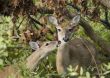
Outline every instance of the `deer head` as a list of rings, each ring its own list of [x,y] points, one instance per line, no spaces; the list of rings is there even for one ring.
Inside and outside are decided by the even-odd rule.
[[[53,16],[49,16],[49,20],[51,24],[52,22],[53,26],[54,24],[57,30],[58,35],[58,39],[60,42],[64,42],[64,43],[70,40],[70,38],[74,30],[78,24],[80,19],[80,15],[79,14],[74,17],[73,18],[70,22],[69,26],[67,26],[69,27],[64,30],[58,23],[58,20]]]
[[[46,42],[34,52],[27,58],[26,65],[29,70],[34,70],[34,69],[38,64],[41,60],[42,59],[45,57],[55,49],[56,49],[58,42],[56,41],[50,41]]]

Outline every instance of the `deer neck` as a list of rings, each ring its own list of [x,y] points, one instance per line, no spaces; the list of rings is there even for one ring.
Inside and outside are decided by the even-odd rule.
[[[66,63],[69,62],[68,57],[68,47],[67,49],[66,44],[68,43],[63,40],[63,36],[62,35],[58,36],[61,37],[59,39],[60,43],[57,50],[56,61],[57,70],[59,74],[64,74],[65,72],[63,71],[66,71],[66,65],[67,67],[69,63]],[[66,59],[67,61],[67,62],[65,61]],[[65,57],[65,58],[64,59],[64,57]]]

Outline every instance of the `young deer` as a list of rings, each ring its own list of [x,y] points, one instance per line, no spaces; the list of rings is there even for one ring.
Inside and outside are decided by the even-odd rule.
[[[62,74],[66,72],[67,72],[67,67],[70,65],[74,66],[73,67],[77,65],[84,67],[88,66],[92,63],[91,62],[95,63],[93,62],[94,58],[95,60],[96,50],[93,44],[89,41],[85,39],[77,38],[76,38],[72,40],[70,40],[70,37],[77,25],[80,19],[80,15],[76,15],[71,21],[69,27],[64,30],[58,23],[56,18],[52,16],[49,16],[49,19],[52,24],[55,25],[55,26],[57,30],[58,36],[58,40],[60,43],[57,50],[56,61],[57,72],[60,74]]]
[[[39,63],[42,59],[52,52],[52,50],[56,49],[58,42],[56,41],[47,41],[49,42],[44,42],[44,44],[29,56],[27,57],[26,62],[26,66],[29,70],[33,71],[35,68]],[[7,66],[2,69],[0,69],[0,78],[10,78],[8,77],[15,78],[23,78],[22,75],[18,69],[17,69],[12,65],[8,66]]]

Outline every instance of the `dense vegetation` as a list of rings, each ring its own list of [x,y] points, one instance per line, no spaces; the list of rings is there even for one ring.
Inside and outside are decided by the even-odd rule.
[[[29,43],[30,40],[35,41],[42,41],[40,42],[57,40],[56,31],[55,27],[49,22],[47,17],[50,15],[54,15],[55,16],[59,19],[62,26],[65,27],[73,16],[78,13],[80,12],[82,21],[80,21],[79,26],[76,32],[74,33],[73,38],[76,37],[84,37],[88,39],[93,42],[99,50],[100,54],[97,56],[101,63],[102,64],[98,65],[98,69],[100,73],[100,77],[103,78],[109,78],[110,76],[110,43],[110,16],[109,7],[106,3],[107,0],[103,3],[103,0],[53,0],[0,0],[0,67],[1,69],[7,66],[8,65],[12,65],[12,64],[16,65],[20,68],[22,75],[23,73],[24,78],[56,78],[61,77],[57,74],[55,61],[56,49],[55,51],[40,62],[39,66],[37,66],[35,70],[32,72],[25,68],[25,66],[24,62],[26,59],[33,51],[30,46]],[[79,72],[76,71],[77,67],[72,69],[71,65],[68,69],[69,71],[65,78],[69,76],[75,76],[78,78],[97,78],[96,73],[93,71],[97,71],[95,67],[91,67],[86,70],[85,70],[81,67]],[[89,28],[86,28],[86,24],[87,26]],[[95,35],[93,34],[95,31]],[[93,31],[90,30],[93,29]]]

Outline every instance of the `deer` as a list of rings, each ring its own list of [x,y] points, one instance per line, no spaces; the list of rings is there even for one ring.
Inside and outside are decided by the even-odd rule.
[[[97,65],[96,63],[96,59],[95,61],[96,57],[97,49],[95,47],[93,43],[86,39],[82,38],[77,38],[71,39],[72,32],[73,33],[75,32],[75,28],[76,28],[79,22],[80,18],[80,14],[77,14],[77,15],[73,17],[73,18],[70,22],[68,27],[64,29],[59,25],[57,18],[53,16],[49,16],[49,20],[51,24],[52,23],[55,26],[57,31],[58,41],[59,45],[57,49],[56,60],[56,66],[58,74],[63,74],[67,72],[67,69],[70,64],[73,67],[78,66],[76,65],[86,68],[91,65],[95,65],[93,64]]]
[[[1,69],[0,70],[0,78],[23,78],[21,74],[19,73],[21,72],[17,70],[19,69],[15,69],[17,68],[12,65],[10,65],[5,67]]]
[[[29,71],[34,71],[34,70],[41,61],[41,60],[47,56],[52,52],[53,52],[53,49],[54,51],[57,47],[58,42],[56,41],[48,41],[43,43],[42,43],[41,47],[40,47],[30,55],[28,56],[24,62],[26,67]],[[0,78],[6,78],[10,77],[15,78],[23,78],[22,73],[20,71],[19,67],[14,65],[10,65],[8,66],[7,66],[2,69],[0,69]]]
[[[58,74],[63,74],[61,73],[67,72],[67,67],[70,65],[74,66],[77,65],[85,66],[85,67],[89,65],[90,65],[91,61],[92,63],[93,57],[95,60],[96,52],[96,51],[92,43],[89,41],[85,39],[81,38],[76,38],[72,40],[71,41],[71,37],[70,39],[72,33],[78,24],[80,17],[78,14],[77,16],[76,16],[71,20],[70,25],[69,27],[64,30],[58,23],[56,18],[52,16],[49,16],[49,21],[54,24],[57,30],[58,41],[49,41],[42,43],[44,44],[40,46],[42,47],[38,47],[37,50],[36,50],[30,55],[29,55],[25,61],[26,68],[27,68],[31,71],[32,71],[36,68],[43,58],[44,58],[53,52],[53,50],[57,49],[56,60],[56,66]],[[18,78],[22,78],[22,74],[17,70],[19,69],[15,69],[13,65],[9,65],[11,66],[7,66],[0,71],[0,78],[6,78],[10,76],[10,75],[14,75],[14,77]],[[89,52],[90,51],[92,52]],[[93,54],[90,54],[91,53]]]

